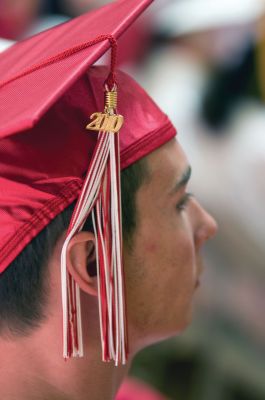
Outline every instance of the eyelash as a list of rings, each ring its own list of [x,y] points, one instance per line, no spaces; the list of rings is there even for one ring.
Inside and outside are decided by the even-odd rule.
[[[185,193],[185,194],[181,200],[177,205],[176,207],[179,212],[180,212],[186,209],[187,206],[190,199],[193,195],[192,193]]]

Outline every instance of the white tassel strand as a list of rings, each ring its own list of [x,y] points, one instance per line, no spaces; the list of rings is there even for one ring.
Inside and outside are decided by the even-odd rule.
[[[102,346],[102,360],[107,361],[113,360],[117,365],[126,363],[126,350],[127,342],[123,276],[121,219],[120,212],[121,208],[120,187],[119,142],[118,133],[108,132],[98,132],[98,142],[73,215],[62,250],[61,259],[62,293],[63,321],[63,355],[66,359],[71,356],[78,357],[83,356],[82,322],[81,315],[80,289],[69,274],[67,270],[67,247],[72,237],[82,229],[87,217],[91,214],[94,229],[97,265],[100,331]],[[114,110],[108,109],[107,111],[111,117],[115,117]]]

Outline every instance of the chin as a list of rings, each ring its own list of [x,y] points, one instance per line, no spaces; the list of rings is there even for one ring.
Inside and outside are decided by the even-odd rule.
[[[169,333],[170,332],[168,336],[170,337],[174,336],[179,335],[185,331],[190,325],[192,323],[193,315],[193,308],[191,305],[188,310],[178,322],[174,321],[172,323],[171,332],[169,329]]]
[[[174,315],[172,311],[170,315],[171,319],[169,320],[164,320],[161,318],[157,320],[155,325],[143,328],[143,326],[135,328],[136,327],[129,326],[129,340],[130,352],[134,354],[139,351],[148,346],[171,338],[177,336],[181,334],[188,328],[192,321],[193,309],[191,303],[178,319],[173,319]]]
[[[148,346],[167,340],[173,338],[182,334],[189,326],[191,322],[191,318],[189,319],[188,319],[180,325],[169,328],[162,331],[160,330],[159,332],[148,335],[148,337],[142,338],[140,339],[135,347],[135,352],[137,352]]]

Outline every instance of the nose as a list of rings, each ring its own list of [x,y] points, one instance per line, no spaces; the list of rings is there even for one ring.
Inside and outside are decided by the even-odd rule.
[[[216,220],[198,203],[197,202],[198,212],[198,219],[197,228],[195,231],[195,239],[196,247],[200,247],[204,244],[203,243],[215,236],[216,233],[218,229],[218,226]]]

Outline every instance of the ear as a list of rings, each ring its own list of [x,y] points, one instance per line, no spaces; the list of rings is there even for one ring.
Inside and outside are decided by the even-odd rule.
[[[97,296],[97,277],[95,271],[95,263],[96,259],[95,250],[95,237],[93,233],[84,231],[78,233],[73,236],[68,245],[67,252],[67,265],[68,271],[79,286],[83,291],[93,296]]]

